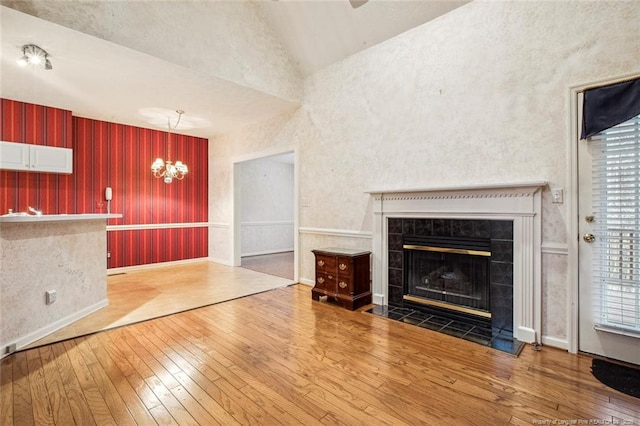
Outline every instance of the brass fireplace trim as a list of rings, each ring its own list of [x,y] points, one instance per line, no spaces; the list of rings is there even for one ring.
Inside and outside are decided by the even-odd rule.
[[[462,249],[458,249],[439,247],[426,246],[416,245],[403,245],[403,249],[416,250],[447,253],[460,254],[489,257],[491,256],[491,252],[487,251],[470,250]]]
[[[487,318],[491,318],[492,314],[489,312],[479,310],[467,307],[459,306],[444,302],[429,300],[409,295],[404,295],[402,299],[417,303],[434,306],[447,309],[465,313],[483,317]]]

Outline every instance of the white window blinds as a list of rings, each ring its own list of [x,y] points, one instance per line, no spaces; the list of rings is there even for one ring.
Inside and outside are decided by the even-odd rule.
[[[595,324],[635,334],[640,334],[640,115],[589,138],[593,161],[593,212],[596,218],[594,230],[597,238],[593,248],[593,276]]]

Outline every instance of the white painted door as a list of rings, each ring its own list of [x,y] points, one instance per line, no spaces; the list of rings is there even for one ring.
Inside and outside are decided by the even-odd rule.
[[[578,142],[579,220],[579,350],[640,365],[640,137],[635,137],[635,144],[632,140],[623,145],[590,139]],[[638,119],[638,134],[640,134],[640,119]]]

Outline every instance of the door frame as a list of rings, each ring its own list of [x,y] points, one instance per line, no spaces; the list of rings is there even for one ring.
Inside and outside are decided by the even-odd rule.
[[[569,163],[567,180],[568,184],[569,202],[567,207],[568,253],[568,278],[567,301],[567,334],[568,352],[577,353],[579,349],[579,249],[579,238],[578,177],[578,145],[580,141],[578,130],[579,120],[578,115],[581,110],[579,103],[579,95],[589,89],[613,84],[640,77],[640,73],[637,72],[608,79],[591,82],[570,87],[568,95],[569,99],[568,138],[567,154]]]
[[[273,148],[257,152],[251,153],[236,157],[232,159],[232,165],[233,169],[231,174],[232,214],[231,229],[232,233],[231,240],[231,251],[230,256],[231,262],[231,266],[239,267],[241,263],[241,198],[240,175],[240,164],[244,162],[272,157],[287,154],[294,154],[294,176],[293,219],[294,223],[293,227],[294,241],[294,282],[298,282],[299,276],[298,260],[299,246],[299,158],[298,151],[294,148]]]

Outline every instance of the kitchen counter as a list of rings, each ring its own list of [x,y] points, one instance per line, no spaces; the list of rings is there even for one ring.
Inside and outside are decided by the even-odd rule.
[[[90,220],[121,218],[123,214],[64,214],[42,215],[33,215],[16,213],[0,216],[0,223],[29,223],[44,222],[67,221]]]
[[[122,214],[89,214],[45,215],[39,216],[14,214],[0,217],[0,358],[33,342],[107,305],[107,244],[106,225],[107,219],[120,218]],[[46,294],[54,292],[56,301]]]

